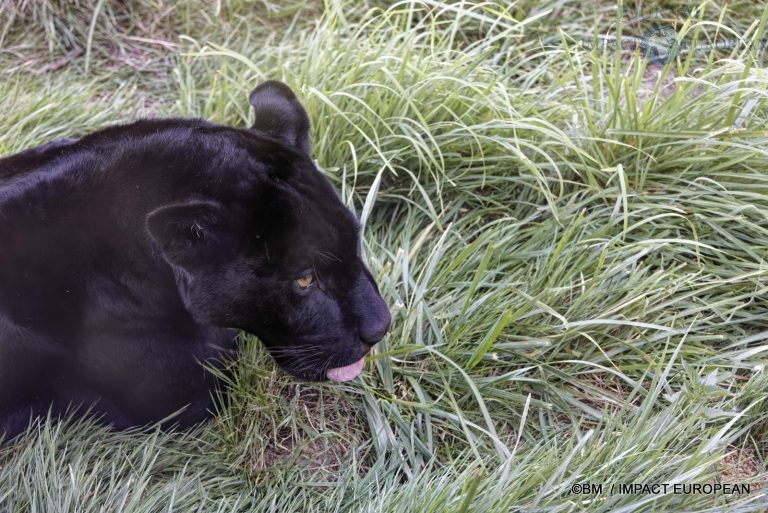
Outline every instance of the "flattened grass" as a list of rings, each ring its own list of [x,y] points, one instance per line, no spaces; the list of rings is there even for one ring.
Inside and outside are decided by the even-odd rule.
[[[13,151],[59,136],[81,133],[147,111],[131,101],[139,94],[151,98],[157,115],[201,116],[222,123],[248,124],[247,91],[265,77],[286,80],[298,93],[310,113],[314,157],[365,222],[364,252],[393,313],[393,329],[369,360],[361,380],[341,386],[294,384],[277,370],[258,342],[245,337],[224,411],[212,422],[189,434],[111,433],[84,422],[34,427],[23,440],[0,448],[0,504],[8,510],[223,511],[764,511],[768,506],[765,459],[768,449],[767,319],[768,161],[765,55],[759,51],[768,10],[705,7],[689,19],[678,1],[662,7],[688,41],[715,42],[726,33],[743,38],[743,47],[683,53],[673,62],[653,69],[636,46],[586,48],[578,38],[640,38],[647,27],[627,6],[621,17],[605,3],[586,13],[576,3],[404,2],[386,6],[328,3],[319,20],[287,8],[279,26],[256,30],[245,13],[251,4],[231,1],[193,15],[207,21],[204,30],[179,15],[199,4],[181,2],[161,33],[174,44],[157,54],[156,75],[127,77],[112,67],[98,39],[78,24],[76,41],[93,41],[87,76],[80,61],[37,79],[18,69],[5,79],[3,151]],[[752,494],[619,494],[610,487],[623,483],[711,483],[751,483]],[[749,459],[749,472],[723,471],[736,453]],[[600,493],[573,493],[572,485],[602,484]]]

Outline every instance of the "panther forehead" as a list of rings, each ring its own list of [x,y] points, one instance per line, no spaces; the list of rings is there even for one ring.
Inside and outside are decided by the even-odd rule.
[[[284,203],[290,206],[284,211],[286,224],[283,234],[287,233],[293,249],[305,257],[310,256],[319,260],[341,262],[356,258],[360,229],[360,225],[356,217],[342,202],[338,194],[321,172],[314,167],[303,167],[283,183]]]

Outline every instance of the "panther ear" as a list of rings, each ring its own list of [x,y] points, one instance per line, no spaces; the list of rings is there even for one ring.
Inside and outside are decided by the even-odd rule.
[[[198,268],[202,265],[217,262],[233,251],[229,244],[224,244],[228,230],[224,208],[221,203],[209,201],[192,201],[184,203],[165,205],[150,212],[146,218],[146,227],[152,239],[158,246],[167,263],[188,269]]]
[[[297,149],[306,155],[310,157],[309,130],[309,119],[305,110],[291,89],[282,82],[271,80],[258,85],[249,95],[249,102],[255,110],[256,119],[252,128],[281,141],[287,145]]]

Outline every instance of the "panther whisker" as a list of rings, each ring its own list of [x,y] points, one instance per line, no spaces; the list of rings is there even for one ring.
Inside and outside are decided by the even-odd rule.
[[[295,349],[290,347],[288,348],[276,348],[271,350],[272,354],[281,356],[290,355],[298,356],[301,355],[310,355],[317,354],[318,350],[317,347],[302,349]]]

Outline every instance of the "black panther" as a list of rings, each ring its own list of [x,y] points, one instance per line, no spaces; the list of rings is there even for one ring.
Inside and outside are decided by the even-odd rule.
[[[50,412],[85,409],[110,426],[124,428],[156,422],[179,410],[173,426],[184,428],[205,419],[213,409],[212,394],[218,383],[208,364],[216,366],[236,352],[235,338],[240,329],[259,337],[281,368],[302,380],[351,380],[361,371],[365,354],[389,329],[390,315],[372,276],[360,257],[359,223],[311,160],[308,115],[291,90],[279,81],[267,81],[248,96],[257,116],[252,128],[232,128],[197,119],[157,119],[110,127],[76,139],[63,139],[0,159],[0,436],[12,437],[27,426],[30,418]]]

